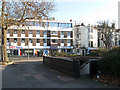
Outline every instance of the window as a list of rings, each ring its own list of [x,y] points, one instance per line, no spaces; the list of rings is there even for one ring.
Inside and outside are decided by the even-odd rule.
[[[31,31],[30,29],[29,34],[32,34],[32,30]]]
[[[71,31],[68,31],[67,33],[67,37],[71,38]],[[79,34],[77,33],[78,34],[78,38],[79,38]]]
[[[38,22],[40,27],[41,25],[42,27],[42,22]]]
[[[32,43],[32,39],[29,39],[29,42]]]
[[[58,23],[54,23],[50,22],[49,25],[51,27],[58,27]]]
[[[90,46],[90,40],[88,44],[89,44],[88,46],[90,47]]]
[[[35,26],[39,26],[39,22],[35,22]]]
[[[14,40],[14,43],[18,42],[17,41],[16,37]]]
[[[79,53],[79,49],[77,49],[77,53]]]
[[[90,28],[88,28],[88,32],[90,32]]]
[[[57,31],[52,31],[51,34],[57,34]]]
[[[71,34],[70,30],[69,32],[68,30],[68,36],[72,35]]]
[[[35,24],[35,22],[33,20],[31,23],[30,21],[30,26],[34,26]]]
[[[25,30],[22,30],[22,34],[25,34]]]
[[[40,43],[40,39],[37,39],[37,43]]]
[[[17,30],[14,30],[14,34],[17,34]]]
[[[93,35],[90,35],[90,39],[93,39]]]
[[[93,47],[93,41],[91,41],[91,47]]]
[[[50,21],[49,26],[50,27],[52,27],[52,23]]]
[[[65,32],[61,31],[61,35],[64,35],[64,33]]]
[[[48,23],[45,23],[45,27],[48,27]]]
[[[42,27],[45,27],[45,23],[43,21],[42,23]]]
[[[67,40],[67,43],[71,43],[71,40]]]
[[[7,34],[11,33],[10,32],[10,29],[8,29]]]
[[[91,29],[91,33],[93,33],[93,29]]]
[[[47,35],[47,31],[45,31],[44,30],[43,35]]]
[[[58,27],[58,23],[55,23],[55,27]]]
[[[25,23],[26,26],[29,26],[30,24],[27,20]]]
[[[9,38],[7,38],[7,43],[9,43]]]
[[[37,31],[36,34],[40,34],[40,31]]]
[[[88,35],[88,39],[90,39],[90,35]]]
[[[72,24],[71,23],[68,23],[64,24],[64,27],[69,28],[73,27],[72,26]]]
[[[62,23],[59,23],[59,27],[62,27]]]
[[[57,43],[57,40],[56,39],[52,39],[52,43]]]
[[[22,39],[22,43],[25,43],[25,39]]]
[[[62,38],[61,43],[64,43],[64,40]]]
[[[47,43],[47,39],[45,39],[44,38],[43,43]]]
[[[66,24],[64,22],[62,25],[62,28],[66,28]]]
[[[35,22],[33,21],[26,21],[25,24],[27,26],[35,26]]]

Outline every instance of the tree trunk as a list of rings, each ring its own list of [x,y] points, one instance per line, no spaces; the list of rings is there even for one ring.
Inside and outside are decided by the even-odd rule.
[[[4,62],[9,62],[7,54],[7,30],[4,30],[4,51],[3,49],[4,55]]]
[[[7,55],[7,42],[6,44],[7,38],[7,33],[6,35],[7,31],[7,27],[5,30],[4,20],[4,16],[5,12],[4,14],[5,8],[5,2],[2,2],[2,31],[1,29],[2,33],[2,46],[1,50],[2,50],[1,54],[1,58],[2,62],[9,62]]]
[[[2,39],[4,43],[2,43],[2,61],[5,62],[9,62],[7,54],[7,33],[6,35],[7,31],[7,30],[4,29],[4,38],[2,38]]]

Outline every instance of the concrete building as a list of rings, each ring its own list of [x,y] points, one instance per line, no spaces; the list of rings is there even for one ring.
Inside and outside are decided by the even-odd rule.
[[[79,54],[80,55],[84,55],[88,53],[89,53],[89,51],[93,49],[97,49],[98,47],[98,33],[96,29],[95,29],[91,26],[90,25],[86,26],[82,24],[80,25],[75,25],[74,28],[73,43],[74,41],[74,49],[73,53]]]
[[[52,53],[59,52],[63,52],[72,53],[73,47],[73,32],[72,23],[71,21],[67,22],[52,20],[41,20],[43,21],[35,20],[26,20],[26,23],[25,21],[24,26],[19,26],[21,27],[14,26],[10,27],[7,33],[7,45],[8,53],[14,55],[34,55],[38,52],[43,51],[44,56],[45,55],[48,55]]]
[[[120,0],[118,3],[118,29],[120,29]]]
[[[118,47],[120,47],[120,29],[116,29],[116,30],[113,34],[113,46]]]
[[[112,34],[110,38],[110,43],[111,49],[115,47],[116,47],[120,46],[120,29],[116,29],[116,31],[115,29],[113,33],[112,31]],[[101,48],[106,48],[104,43],[103,42],[100,38],[101,36],[102,38],[102,33],[101,35],[98,31],[98,47]]]
[[[0,61],[1,59],[1,29],[0,31]]]

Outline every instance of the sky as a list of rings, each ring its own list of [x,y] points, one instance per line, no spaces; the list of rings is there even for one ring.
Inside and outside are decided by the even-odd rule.
[[[65,21],[70,21],[68,20],[72,19],[74,23],[75,22],[79,24],[79,23],[92,24],[92,25],[99,21],[103,20],[107,20],[111,22],[115,22],[117,26],[118,22],[118,3],[120,0],[55,0],[55,9],[50,15],[51,17],[55,17],[55,19]]]
[[[97,23],[96,22],[103,20],[107,20],[111,22],[115,22],[116,23],[116,27],[119,27],[117,26],[118,24],[118,3],[120,0],[54,0],[55,4],[55,10],[48,15],[51,17],[55,17],[55,19],[63,21],[68,21],[72,19],[72,21],[78,23],[76,24],[83,23],[86,25],[91,24],[93,25]],[[52,0],[47,0],[50,1],[54,1]]]

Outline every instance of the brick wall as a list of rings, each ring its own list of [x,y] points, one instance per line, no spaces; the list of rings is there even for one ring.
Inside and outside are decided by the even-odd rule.
[[[25,37],[28,37],[28,30],[25,30]]]
[[[33,46],[36,46],[36,39],[33,39]]]
[[[58,36],[60,39],[60,31],[58,31]]]
[[[43,39],[40,39],[40,46],[43,46]]]
[[[25,46],[28,46],[28,38],[26,38],[25,41]]]
[[[64,38],[67,38],[67,31],[64,31]]]
[[[64,46],[67,46],[67,39],[65,39],[64,42]]]
[[[60,46],[60,39],[58,39],[58,46]]]
[[[17,32],[17,36],[20,37],[21,37],[21,34],[22,30],[18,30]]]
[[[40,37],[43,37],[43,30],[41,30],[40,33]]]
[[[36,37],[36,30],[33,30],[33,37]]]
[[[13,37],[14,30],[12,28],[10,31],[10,37]]]
[[[17,46],[21,46],[21,39],[19,37],[17,40]]]

